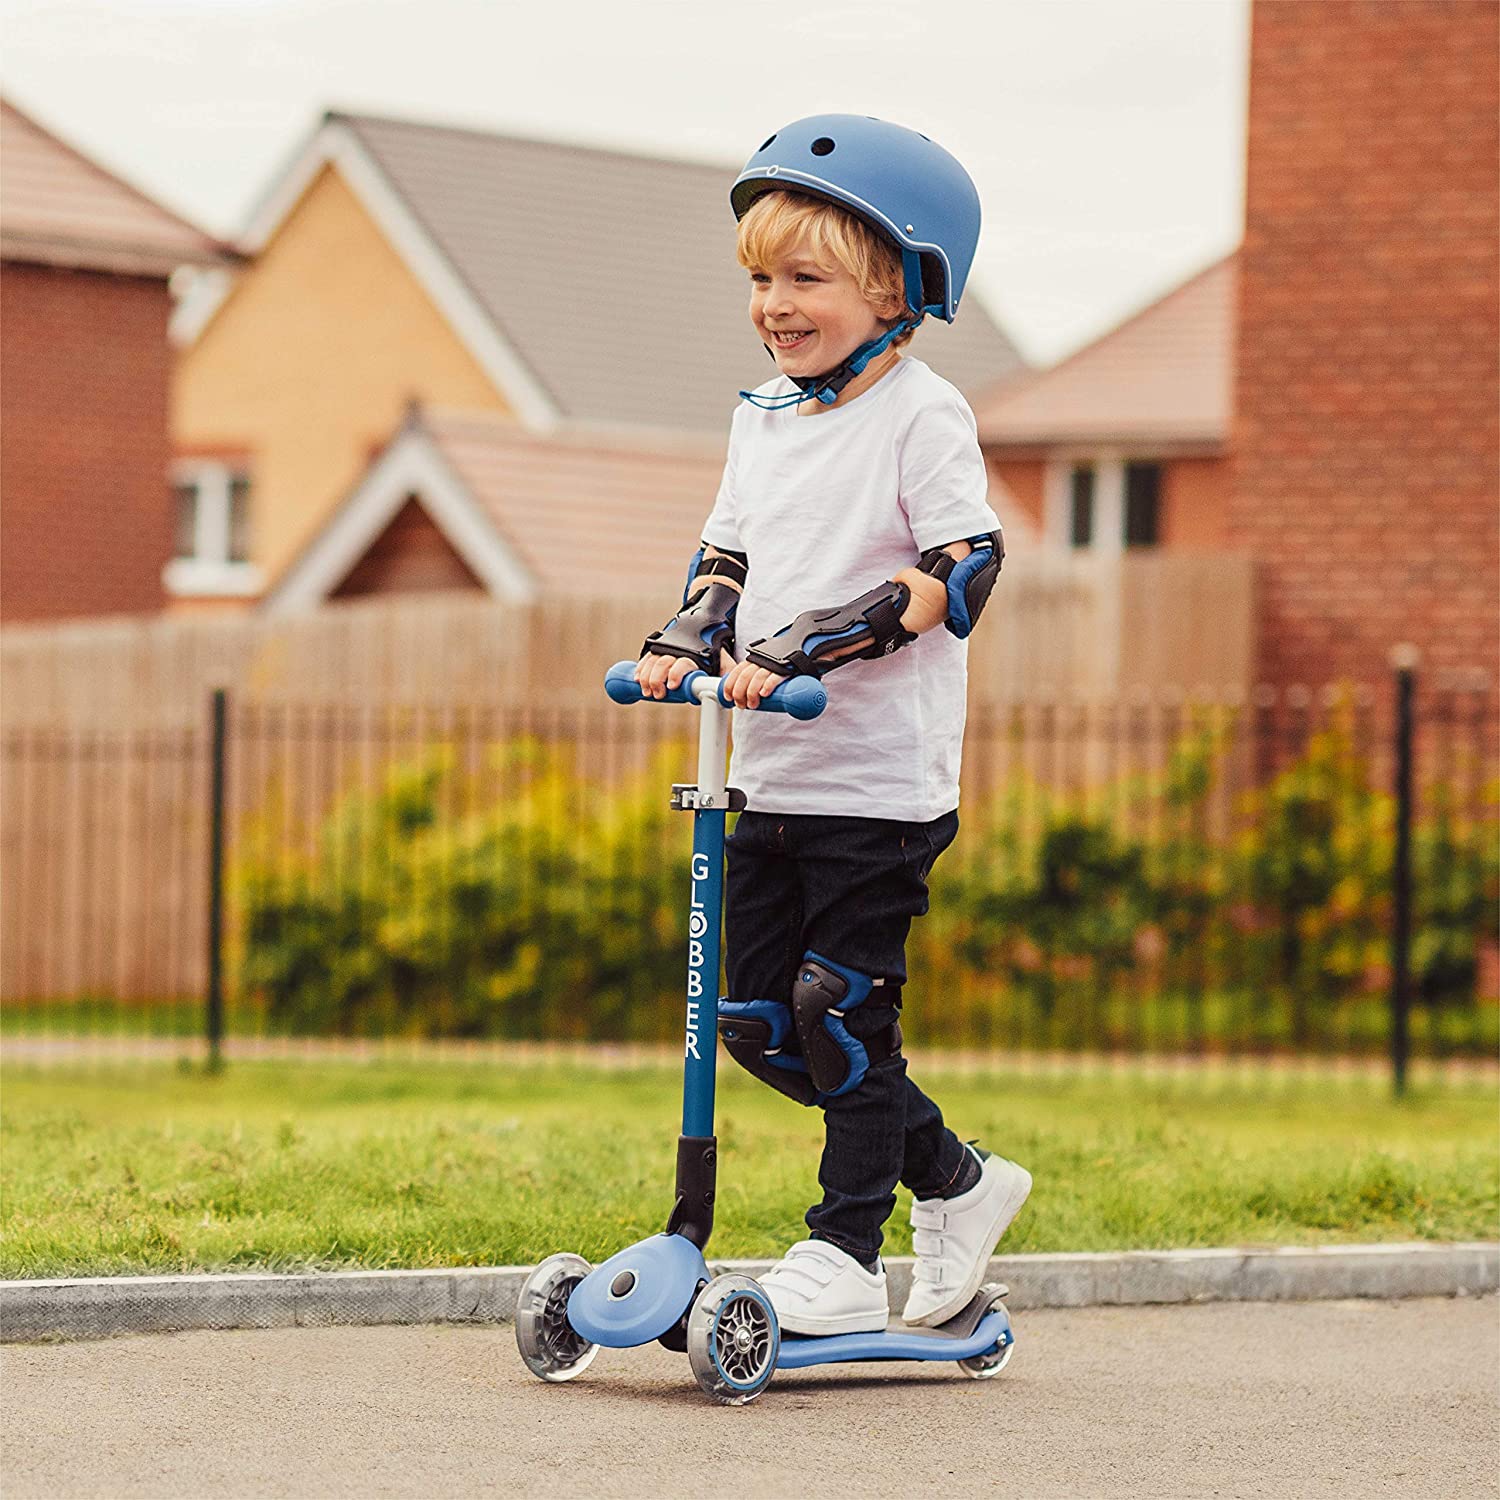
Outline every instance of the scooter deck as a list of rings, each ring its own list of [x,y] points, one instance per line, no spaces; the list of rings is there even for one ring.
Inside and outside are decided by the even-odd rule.
[[[965,1308],[946,1323],[934,1328],[910,1327],[894,1320],[884,1331],[821,1336],[782,1335],[777,1369],[800,1369],[824,1364],[883,1359],[957,1361],[982,1354],[999,1344],[1002,1348],[1015,1340],[1009,1316],[1004,1306],[990,1308],[999,1289],[987,1286]]]

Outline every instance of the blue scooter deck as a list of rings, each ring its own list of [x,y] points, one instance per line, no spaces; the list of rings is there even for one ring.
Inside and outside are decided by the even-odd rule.
[[[877,1359],[955,1361],[979,1356],[999,1344],[1003,1348],[1015,1340],[1008,1312],[1003,1306],[992,1306],[998,1288],[986,1287],[963,1310],[947,1323],[935,1328],[911,1327],[893,1321],[884,1331],[822,1336],[782,1335],[777,1369],[798,1369],[824,1364]]]

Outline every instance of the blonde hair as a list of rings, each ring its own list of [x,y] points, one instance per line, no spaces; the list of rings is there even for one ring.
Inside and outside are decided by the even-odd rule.
[[[853,278],[862,296],[888,326],[896,322],[906,310],[905,285],[901,254],[896,245],[851,213],[829,201],[784,189],[759,193],[739,222],[737,246],[738,262],[748,270],[762,270],[785,256],[804,234],[812,257],[823,265],[837,264]],[[892,348],[907,344],[916,330],[909,330],[892,341]],[[894,315],[881,312],[884,307],[895,307]]]

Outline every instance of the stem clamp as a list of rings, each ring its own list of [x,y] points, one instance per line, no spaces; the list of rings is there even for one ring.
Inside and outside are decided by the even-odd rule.
[[[700,795],[696,784],[672,784],[671,806],[673,810],[722,810],[730,812],[744,811],[747,804],[746,794],[738,788],[728,788],[719,798],[712,794]]]

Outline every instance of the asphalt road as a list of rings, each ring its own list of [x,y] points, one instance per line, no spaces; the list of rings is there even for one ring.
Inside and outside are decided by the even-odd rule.
[[[145,1336],[98,1343],[4,1348],[0,1475],[7,1500],[93,1496],[400,1496],[839,1497],[1004,1495],[1008,1497],[1219,1496],[1500,1497],[1500,1302],[1480,1299],[1039,1310],[1017,1314],[1018,1351],[998,1379],[975,1383],[949,1365],[849,1367],[782,1374],[753,1406],[721,1409],[699,1394],[683,1358],[658,1349],[603,1352],[577,1383],[547,1387],[524,1371],[509,1326],[275,1330]]]

